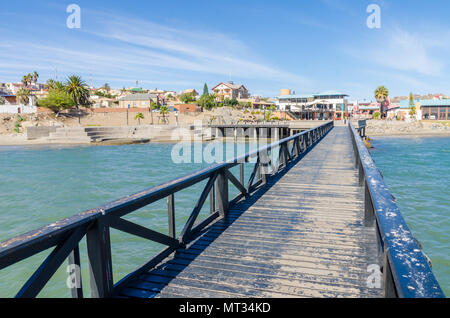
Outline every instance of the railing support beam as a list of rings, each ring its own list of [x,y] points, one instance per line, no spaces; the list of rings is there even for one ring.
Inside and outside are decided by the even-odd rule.
[[[221,170],[218,174],[216,181],[216,206],[218,209],[221,216],[221,217],[225,217],[227,215],[228,211],[228,205],[229,201],[228,194],[228,178],[225,172]]]
[[[364,181],[364,223],[366,227],[370,227],[374,225],[375,218],[373,205],[372,202],[371,196],[369,190],[369,188],[366,181],[365,183]]]
[[[172,194],[167,197],[168,209],[168,220],[169,236],[175,239],[176,237],[176,233],[175,214],[175,207],[174,194]]]
[[[89,228],[86,236],[87,240],[87,246],[90,271],[91,293],[91,298],[109,298],[113,296],[113,277],[111,256],[110,235],[110,231],[105,221],[106,218],[101,218],[94,222],[94,224]]]

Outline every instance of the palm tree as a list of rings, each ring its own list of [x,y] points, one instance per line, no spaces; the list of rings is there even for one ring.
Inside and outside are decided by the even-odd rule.
[[[144,119],[144,117],[143,113],[139,112],[135,117],[135,118],[133,119],[138,120],[140,126],[140,120],[143,119]]]
[[[27,105],[29,102],[30,91],[24,88],[20,88],[16,93],[17,100],[19,103],[20,104]]]
[[[383,113],[383,104],[386,100],[389,94],[389,92],[387,88],[383,86],[379,86],[375,91],[375,97],[378,103],[379,101],[380,105],[380,113]]]
[[[104,90],[109,93],[110,89],[111,89],[108,83],[105,83],[103,87]]]
[[[64,85],[60,81],[56,81],[52,79],[48,79],[46,83],[46,88],[50,90],[55,89],[63,90],[64,89]]]
[[[163,120],[165,124],[166,122],[166,116],[169,112],[169,110],[167,106],[164,105],[160,107],[160,112],[162,116],[163,114]]]
[[[26,74],[28,75],[23,76],[22,81],[21,81],[26,88],[30,83],[31,85],[32,79],[32,75],[30,74]]]
[[[153,110],[154,110],[158,108],[158,104],[152,101],[151,100],[150,105],[151,120],[152,126],[154,122],[153,121]]]
[[[76,108],[79,109],[80,106],[84,106],[86,107],[90,106],[89,98],[90,94],[88,86],[84,80],[80,76],[72,75],[67,80],[65,85],[65,89],[67,93],[71,96],[75,103]]]
[[[35,85],[36,84],[39,77],[39,75],[35,70],[34,73],[31,75],[32,81]]]

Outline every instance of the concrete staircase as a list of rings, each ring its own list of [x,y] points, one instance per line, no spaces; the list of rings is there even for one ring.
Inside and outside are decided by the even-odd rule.
[[[119,140],[130,138],[132,139],[134,134],[135,129],[132,127],[66,127],[64,128],[57,128],[56,131],[49,134],[48,141],[52,143],[88,144],[94,142],[101,142]]]
[[[55,132],[50,133],[47,139],[50,143],[90,144],[94,142],[103,143],[119,141],[147,140],[163,142],[167,142],[172,141],[173,132],[175,127],[171,126],[154,126],[145,125],[141,126],[109,127],[71,127],[57,128]],[[191,130],[188,134],[192,134]]]
[[[47,138],[50,143],[61,143],[66,144],[64,143],[75,144],[87,144],[91,143],[92,139],[86,134],[85,128],[81,127],[70,127],[66,128],[57,128],[55,132],[51,132]]]
[[[134,134],[135,129],[132,127],[89,127],[85,129],[85,133],[86,131],[87,136],[91,138],[92,142],[102,142],[107,141],[118,140],[126,138],[132,138]]]

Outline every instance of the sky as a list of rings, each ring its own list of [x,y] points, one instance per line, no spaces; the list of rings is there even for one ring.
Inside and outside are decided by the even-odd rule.
[[[191,87],[202,93],[204,82],[211,88],[218,83],[231,80],[245,85],[251,94],[272,97],[278,96],[281,88],[290,88],[297,94],[308,94],[329,91],[338,91],[349,95],[351,99],[372,100],[376,86],[383,85],[389,89],[391,96],[405,96],[412,92],[416,94],[439,93],[450,95],[450,18],[450,0],[419,1],[415,0],[296,0],[288,1],[242,0],[238,1],[198,0],[137,1],[85,0],[58,1],[54,0],[30,0],[14,1],[0,0],[0,82],[19,82],[25,74],[38,71],[41,83],[51,78],[62,80],[73,74],[80,75],[89,85],[100,87],[107,83],[114,88],[139,86],[145,89],[183,90]],[[67,20],[70,14],[65,11],[71,3],[80,6],[80,28],[67,28]],[[366,21],[373,12],[367,12],[367,7],[374,3],[380,7],[380,28],[369,28]]]

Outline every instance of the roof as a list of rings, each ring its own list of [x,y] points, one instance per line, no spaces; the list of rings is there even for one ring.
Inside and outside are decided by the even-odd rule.
[[[349,96],[346,94],[334,91],[327,91],[327,92],[311,94],[293,95],[283,95],[276,97],[279,99],[284,99],[291,98],[295,99],[308,98],[320,97],[333,95],[340,96]]]
[[[407,100],[400,100],[400,107],[401,109],[405,109],[410,108],[410,103],[409,99],[405,99]],[[414,100],[414,105],[416,105],[416,102],[420,101],[418,100]]]
[[[240,89],[242,87],[247,90],[243,84],[239,84],[229,83],[222,82],[220,83],[211,89],[213,90],[219,86],[223,84],[224,85],[232,89]]]
[[[379,108],[379,106],[359,106],[359,110],[378,110]]]
[[[336,95],[341,96],[347,96],[349,95],[340,92],[334,91],[327,91],[325,92],[320,93],[316,94],[312,94],[315,96],[313,97],[322,96]]]
[[[156,99],[157,97],[157,95],[153,94],[131,94],[119,98],[119,100],[124,101],[134,101],[143,100]]]
[[[312,94],[310,95],[283,95],[276,97],[279,99],[297,99],[308,98],[312,98],[315,96]]]
[[[421,100],[420,103],[421,106],[429,107],[448,106],[450,107],[450,99],[443,99],[439,100],[435,99],[437,100]]]

